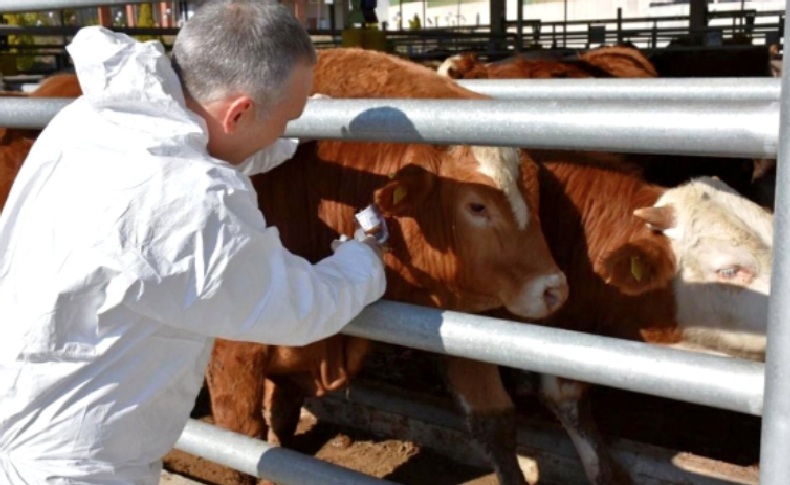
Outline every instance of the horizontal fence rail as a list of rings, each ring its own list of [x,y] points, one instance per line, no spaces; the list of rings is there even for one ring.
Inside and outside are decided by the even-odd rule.
[[[26,99],[22,98],[9,97],[7,98],[0,98],[0,126],[8,128],[18,128],[31,129],[42,128],[47,125],[58,112],[73,102],[73,98]]]
[[[123,6],[129,4],[151,3],[151,0],[0,0],[0,12],[28,12],[42,10],[74,9],[81,8],[105,6]]]
[[[302,117],[289,124],[286,134],[290,136],[353,141],[383,141],[413,143],[508,146],[541,149],[599,150],[604,151],[753,158],[775,158],[778,132],[778,103],[761,102],[749,103],[732,103],[602,102],[498,100],[321,100],[310,104]]]
[[[676,78],[654,79],[616,79],[513,79],[459,80],[458,84],[469,90],[501,99],[545,100],[550,101],[663,101],[710,102],[778,102],[780,97],[780,79],[768,78]]]
[[[43,26],[0,25],[0,35],[20,35],[43,36],[73,36],[86,27],[73,25]],[[109,28],[114,32],[132,35],[165,36],[175,36],[179,33],[180,29],[175,27],[122,27],[114,26]],[[40,44],[32,47],[45,48],[49,47],[62,49],[66,46]],[[15,45],[14,48],[20,47]]]
[[[375,478],[286,449],[273,446],[265,442],[232,432],[200,421],[190,420],[174,448],[260,478],[265,478],[281,485],[398,485],[393,482]]]
[[[756,362],[665,348],[661,346],[597,336],[584,333],[502,320],[483,316],[423,308],[400,303],[382,301],[372,305],[341,331],[346,335],[406,346],[420,350],[468,358],[494,364],[567,378],[756,415],[762,413],[764,365]]]
[[[481,145],[580,150],[755,158],[775,158],[778,133],[778,102],[713,103],[612,101],[606,102],[500,100],[330,99],[309,102],[303,116],[289,124],[285,135],[313,139],[378,142]],[[26,128],[43,127],[70,100],[58,99],[29,99],[10,97],[0,99],[0,126]]]

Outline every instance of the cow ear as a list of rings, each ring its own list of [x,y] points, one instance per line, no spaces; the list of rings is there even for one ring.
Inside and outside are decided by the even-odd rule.
[[[383,215],[398,216],[413,214],[424,202],[433,188],[436,176],[419,165],[409,164],[396,173],[390,175],[391,179],[386,185],[375,192],[375,201]]]
[[[674,208],[671,206],[654,206],[650,207],[645,207],[638,209],[633,212],[634,216],[643,219],[650,229],[663,232],[676,226],[676,218]]]
[[[670,245],[661,241],[656,237],[651,237],[629,242],[612,250],[604,255],[597,261],[595,271],[602,276],[607,283],[616,287],[624,294],[634,296],[653,290],[664,287],[670,283],[674,277],[676,269],[675,259]]]

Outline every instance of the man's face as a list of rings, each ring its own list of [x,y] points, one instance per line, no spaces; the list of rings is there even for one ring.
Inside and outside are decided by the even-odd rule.
[[[287,82],[283,100],[276,100],[277,105],[258,119],[254,117],[244,126],[239,134],[241,139],[239,141],[249,152],[249,157],[258,151],[271,145],[283,134],[289,122],[301,116],[311,91],[313,78],[313,67],[305,64],[295,66]]]

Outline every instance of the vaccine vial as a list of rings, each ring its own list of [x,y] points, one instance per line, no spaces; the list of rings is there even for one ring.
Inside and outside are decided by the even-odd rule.
[[[375,204],[371,204],[355,215],[355,219],[358,227],[368,236],[372,236],[377,240],[379,244],[384,245],[387,241],[389,237],[388,229],[384,218],[379,212]]]

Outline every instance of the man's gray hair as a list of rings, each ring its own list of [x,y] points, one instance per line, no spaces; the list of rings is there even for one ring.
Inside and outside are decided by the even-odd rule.
[[[288,9],[276,3],[258,0],[217,0],[208,3],[199,9],[185,24],[178,35],[173,48],[174,64],[179,74],[186,93],[199,103],[213,102],[230,95],[243,94],[252,97],[259,106],[259,112],[275,107],[281,99],[281,93],[295,65],[301,63],[312,65],[316,63],[316,53],[308,34]]]

